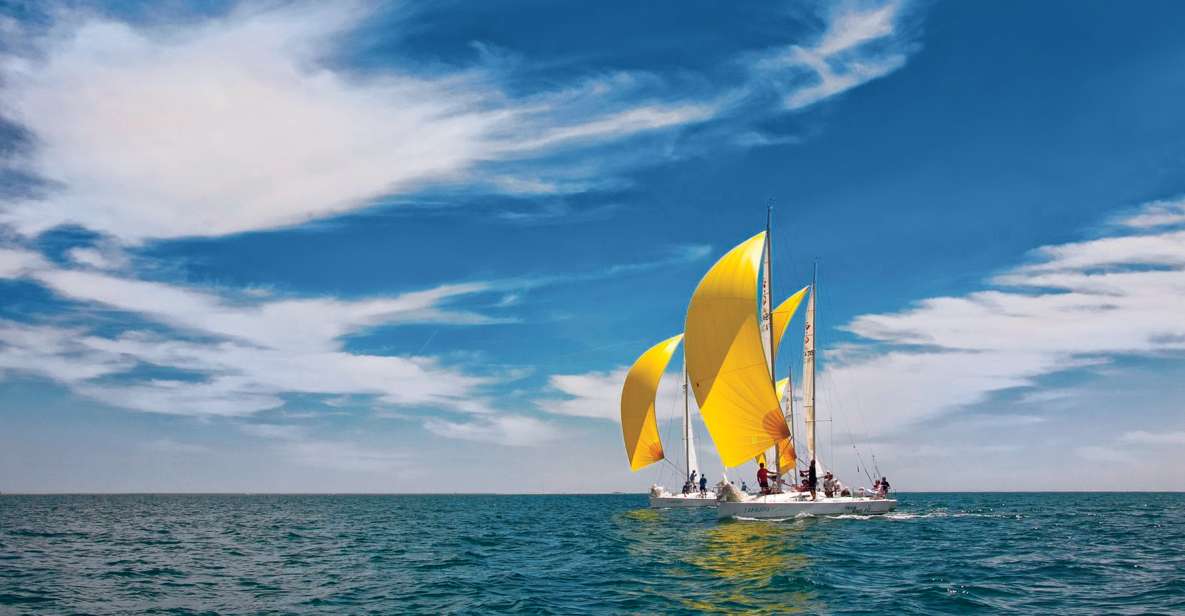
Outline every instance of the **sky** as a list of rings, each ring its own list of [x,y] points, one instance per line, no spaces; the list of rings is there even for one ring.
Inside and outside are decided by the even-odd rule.
[[[633,492],[682,482],[669,462],[631,473],[622,444],[618,401],[625,370],[644,349],[681,331],[689,294],[717,257],[762,229],[771,203],[775,302],[801,288],[819,266],[819,455],[845,482],[860,486],[877,470],[902,490],[1185,490],[1185,210],[1185,43],[1181,3],[1046,2],[648,3],[248,2],[0,3],[0,492]],[[679,353],[663,381],[657,406],[668,456],[678,458]],[[801,315],[791,325],[777,368],[801,378]],[[713,482],[723,471],[703,422],[696,423],[700,460]],[[732,478],[753,478],[748,465],[727,471]]]

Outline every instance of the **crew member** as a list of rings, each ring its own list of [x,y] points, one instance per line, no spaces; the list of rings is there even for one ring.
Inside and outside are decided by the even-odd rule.
[[[827,471],[824,476],[823,489],[826,497],[830,498],[836,495],[836,482],[832,473]]]
[[[764,463],[759,463],[759,469],[757,472],[758,483],[762,494],[769,494],[770,491],[769,486],[769,472],[766,468]]]

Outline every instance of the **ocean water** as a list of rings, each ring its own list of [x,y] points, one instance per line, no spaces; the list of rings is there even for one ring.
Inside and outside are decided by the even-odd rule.
[[[887,516],[798,519],[776,522],[717,521],[714,510],[649,510],[643,495],[559,496],[272,496],[232,495],[0,496],[0,613],[297,613],[472,613],[577,614],[674,612],[872,614],[1023,613],[1058,614],[1185,613],[1185,494],[901,494],[899,511]]]

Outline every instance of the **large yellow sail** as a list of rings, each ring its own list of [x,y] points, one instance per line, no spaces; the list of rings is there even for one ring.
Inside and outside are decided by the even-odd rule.
[[[773,338],[773,357],[777,357],[777,350],[780,344],[782,338],[789,324],[809,289],[809,285],[793,294],[772,311]],[[779,391],[778,396],[780,400],[782,396]]]
[[[679,334],[655,345],[642,354],[627,373],[621,396],[621,425],[627,455],[633,472],[665,458],[659,435],[655,411],[655,399],[660,379],[683,336]]]
[[[702,279],[690,302],[685,329],[685,354],[692,387],[702,416],[725,466],[734,467],[744,463],[789,434],[770,375],[760,334],[757,311],[758,270],[764,245],[765,233],[759,233],[723,256]]]

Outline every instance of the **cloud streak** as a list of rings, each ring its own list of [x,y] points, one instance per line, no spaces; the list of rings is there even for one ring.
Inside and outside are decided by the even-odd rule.
[[[1042,247],[1033,252],[1031,262],[1003,272],[988,281],[995,287],[963,296],[925,299],[911,308],[895,313],[862,315],[845,326],[867,342],[831,354],[826,374],[836,385],[878,403],[875,414],[865,414],[873,434],[900,429],[922,419],[984,401],[992,392],[1034,386],[1041,376],[1103,363],[1122,355],[1153,355],[1185,351],[1185,319],[1181,319],[1181,297],[1185,296],[1185,233],[1167,225],[1176,222],[1158,201],[1121,220],[1119,227],[1129,232],[1090,240]]]
[[[902,37],[898,24],[902,17],[902,2],[888,2],[871,8],[842,5],[834,9],[828,20],[827,28],[813,45],[792,45],[762,54],[754,64],[754,71],[759,78],[772,81],[782,93],[782,103],[787,110],[800,110],[889,74],[905,65],[910,46]]]
[[[28,236],[62,224],[75,224],[133,243],[148,239],[223,235],[293,225],[366,207],[379,199],[451,183],[533,194],[587,189],[592,181],[602,182],[619,156],[567,160],[560,166],[541,164],[520,177],[513,171],[485,169],[493,164],[532,161],[720,119],[761,85],[747,82],[712,96],[678,92],[658,75],[615,71],[552,90],[514,96],[503,86],[508,68],[494,63],[426,71],[411,64],[358,74],[327,62],[344,36],[371,16],[362,3],[259,5],[248,3],[220,18],[171,24],[138,25],[61,11],[48,33],[24,36],[0,62],[4,114],[34,136],[36,147],[18,157],[19,166],[51,187],[44,198],[17,198],[0,211],[0,219]],[[839,10],[829,17],[818,43],[768,51],[756,65],[756,81],[774,85],[790,109],[800,109],[892,71],[904,63],[906,53],[893,44],[901,5],[891,3],[869,10]]]

